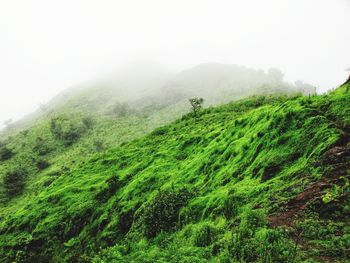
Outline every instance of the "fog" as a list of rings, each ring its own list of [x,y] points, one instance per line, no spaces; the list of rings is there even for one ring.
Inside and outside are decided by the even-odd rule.
[[[168,1],[164,0],[134,1],[91,1],[85,0],[67,1],[27,0],[0,1],[0,123],[11,118],[15,120],[36,109],[40,103],[45,103],[62,90],[82,82],[89,81],[123,67],[127,64],[140,60],[153,61],[162,65],[172,72],[180,71],[204,63],[211,62],[242,65],[256,69],[266,70],[272,66],[282,70],[287,81],[303,80],[316,86],[321,93],[340,84],[347,78],[346,69],[350,67],[350,17],[350,0],[235,0],[226,1],[184,0]]]

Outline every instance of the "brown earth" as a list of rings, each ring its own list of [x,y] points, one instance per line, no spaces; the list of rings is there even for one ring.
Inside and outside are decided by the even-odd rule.
[[[320,181],[310,184],[304,191],[300,193],[294,198],[289,201],[286,205],[284,209],[285,211],[277,214],[271,215],[268,218],[269,225],[272,227],[276,227],[284,225],[287,226],[292,226],[294,221],[299,217],[300,213],[308,207],[312,203],[317,200],[321,199],[326,189],[330,188],[336,183],[341,180],[341,176],[347,176],[350,168],[349,160],[350,152],[350,146],[348,142],[344,142],[344,146],[335,146],[330,149],[324,153],[320,161],[321,164],[331,166],[332,168]]]

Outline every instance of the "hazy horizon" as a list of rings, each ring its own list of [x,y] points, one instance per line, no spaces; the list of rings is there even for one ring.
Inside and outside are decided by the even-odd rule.
[[[344,0],[334,1],[326,0],[294,1],[290,0],[246,1],[136,1],[82,1],[52,1],[10,1],[0,3],[0,85],[1,89],[0,104],[0,127],[5,120],[10,119],[16,120],[35,110],[40,103],[46,103],[59,92],[70,87],[102,76],[135,61],[150,61],[161,64],[173,71],[178,72],[205,63],[235,64],[263,70],[273,67],[281,69],[287,81],[293,82],[299,79],[314,85],[322,92],[335,87],[345,81],[350,59],[350,35],[346,32],[350,25],[350,1]]]

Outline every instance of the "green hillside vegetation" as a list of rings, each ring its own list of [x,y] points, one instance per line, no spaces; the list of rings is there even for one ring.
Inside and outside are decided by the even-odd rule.
[[[7,208],[12,207],[16,208],[16,202],[33,197],[53,181],[56,175],[75,168],[77,160],[82,158],[88,160],[90,155],[115,147],[122,143],[143,136],[158,127],[170,123],[191,110],[187,99],[200,94],[207,95],[205,105],[216,105],[228,100],[235,100],[252,94],[267,93],[284,93],[309,92],[301,89],[301,84],[294,86],[283,81],[283,74],[274,68],[267,73],[233,65],[205,64],[174,75],[154,65],[139,68],[135,67],[118,72],[115,76],[66,90],[52,99],[49,103],[41,105],[38,111],[17,122],[12,124],[0,134],[0,183],[0,203],[5,203]]]
[[[159,107],[146,117],[139,113],[128,114],[115,119],[83,111],[56,112],[36,123],[33,127],[5,140],[0,147],[3,202],[0,212],[0,262],[244,262],[348,262],[350,258],[350,180],[349,176],[350,140],[350,98],[349,83],[326,95],[282,95],[256,96],[217,107],[210,107],[195,113],[189,113],[169,124],[152,130],[163,123],[169,123],[173,117],[180,113],[175,103],[161,109],[167,113],[160,118]],[[177,114],[169,113],[172,108]]]

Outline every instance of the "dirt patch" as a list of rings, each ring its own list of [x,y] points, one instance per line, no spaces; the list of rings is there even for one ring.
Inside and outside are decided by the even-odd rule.
[[[298,214],[307,207],[309,203],[321,197],[323,190],[330,186],[330,182],[319,181],[319,182],[312,184],[302,192],[293,199],[288,202],[285,209],[286,211],[278,214],[269,216],[268,220],[271,227],[276,227],[282,225],[292,226],[293,221],[298,218]]]
[[[268,218],[269,225],[272,227],[276,227],[284,225],[287,226],[292,226],[294,221],[299,217],[301,212],[307,208],[309,204],[313,203],[317,200],[321,199],[323,195],[325,190],[330,188],[339,181],[342,176],[347,176],[350,168],[349,158],[350,154],[350,146],[347,139],[347,141],[345,141],[343,146],[335,146],[330,149],[324,153],[320,159],[320,164],[326,165],[330,165],[332,168],[321,180],[310,185],[302,192],[288,202],[285,207],[285,211],[278,214],[270,215]]]
[[[343,146],[335,146],[329,150],[322,156],[321,161],[324,164],[338,164],[344,162],[350,155],[350,151],[349,147]]]

